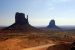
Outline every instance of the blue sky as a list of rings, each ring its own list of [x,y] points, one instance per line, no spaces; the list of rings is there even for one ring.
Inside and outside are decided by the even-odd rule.
[[[28,13],[29,17],[29,23],[34,26],[47,26],[49,23],[51,19],[55,19],[56,21],[56,25],[75,25],[75,0],[0,0],[0,24],[1,26],[6,25],[6,26],[10,25],[16,21],[14,21],[15,15],[15,13],[18,12],[22,12],[26,14],[27,15]]]

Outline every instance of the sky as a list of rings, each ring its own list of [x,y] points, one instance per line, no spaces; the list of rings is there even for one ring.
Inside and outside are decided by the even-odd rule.
[[[15,21],[15,13],[18,12],[26,13],[24,14],[29,16],[29,23],[34,26],[47,26],[49,24],[50,20],[54,19],[56,23],[56,25],[60,25],[58,26],[65,25],[75,25],[75,0],[0,0],[0,26],[8,26],[14,23]]]

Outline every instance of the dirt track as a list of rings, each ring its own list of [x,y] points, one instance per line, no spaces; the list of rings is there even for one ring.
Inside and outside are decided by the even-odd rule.
[[[48,50],[46,49],[50,46],[56,45],[54,44],[50,44],[46,45],[40,46],[29,48],[21,49],[24,50]]]

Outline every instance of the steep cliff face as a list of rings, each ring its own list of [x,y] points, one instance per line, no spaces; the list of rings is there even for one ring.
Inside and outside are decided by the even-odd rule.
[[[48,26],[47,27],[47,28],[56,29],[58,28],[56,25],[54,18],[53,20],[51,20]]]
[[[28,24],[29,22],[27,21],[29,20],[25,18],[25,14],[23,13],[18,13],[18,11],[15,15],[15,24]]]
[[[12,31],[13,32],[17,31],[15,32],[20,32],[25,31],[25,32],[29,31],[27,32],[31,31],[35,31],[37,29],[33,27],[29,24],[28,20],[28,16],[27,14],[27,18],[26,18],[24,13],[19,13],[18,11],[15,15],[15,23],[14,23],[8,27],[7,27],[4,29],[2,30],[7,30],[8,31],[9,29],[10,33]]]

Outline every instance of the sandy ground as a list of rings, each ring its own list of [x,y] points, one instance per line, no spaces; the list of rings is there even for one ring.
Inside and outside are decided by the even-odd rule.
[[[46,45],[40,46],[29,48],[25,48],[21,50],[48,50],[46,49],[50,46],[56,45],[54,44],[48,44]]]

